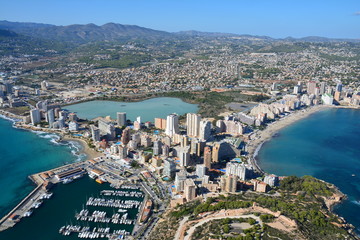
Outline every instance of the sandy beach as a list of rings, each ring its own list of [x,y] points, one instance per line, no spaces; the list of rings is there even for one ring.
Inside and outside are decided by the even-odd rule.
[[[82,146],[82,150],[79,152],[86,154],[88,159],[94,159],[94,158],[102,156],[102,153],[98,152],[93,149],[90,148],[85,140],[78,138],[72,137],[67,135],[62,138],[62,141],[75,141],[81,144]]]
[[[251,136],[251,140],[247,143],[247,151],[250,157],[251,164],[260,172],[264,173],[263,172],[256,162],[256,156],[261,147],[264,142],[268,141],[281,129],[292,124],[297,121],[303,119],[316,112],[320,110],[325,109],[332,106],[317,105],[312,107],[297,111],[286,116],[268,125],[267,125],[266,129],[262,130],[258,130]]]

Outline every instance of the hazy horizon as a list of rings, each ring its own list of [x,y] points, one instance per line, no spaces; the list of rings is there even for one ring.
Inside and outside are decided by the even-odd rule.
[[[357,1],[350,0],[345,4],[335,1],[312,1],[308,0],[291,2],[282,0],[270,1],[261,0],[256,2],[236,1],[231,0],[225,1],[204,0],[194,1],[187,0],[179,1],[168,1],[162,0],[152,1],[138,0],[132,1],[98,0],[88,1],[82,0],[74,1],[66,0],[59,2],[51,2],[43,0],[26,1],[20,0],[14,0],[2,5],[0,12],[2,18],[12,22],[29,22],[59,25],[86,24],[93,23],[97,25],[101,25],[111,22],[129,25],[134,25],[169,32],[174,32],[194,30],[204,32],[213,32],[267,36],[276,38],[317,36],[331,38],[341,38],[360,39],[360,8]]]
[[[57,26],[63,26],[80,25],[84,25],[93,24],[97,26],[100,26],[105,25],[111,23],[124,25],[133,26],[137,26],[150,29],[171,33],[188,32],[195,31],[193,32],[210,33],[228,34],[241,35],[246,35],[262,37],[270,37],[274,39],[279,39],[292,38],[299,39],[309,37],[316,37],[334,39],[352,39],[356,40],[360,38],[347,38],[335,37],[331,37],[316,35],[302,36],[296,37],[292,36],[280,37],[276,37],[268,35],[260,34],[239,33],[225,32],[219,32],[221,31],[214,32],[204,31],[193,29],[184,30],[176,31],[169,31],[151,28],[144,26],[137,25],[133,24],[125,24],[114,22],[109,22],[102,24],[88,23],[80,24],[76,23],[65,25],[59,25],[51,23],[35,22],[29,22],[11,21],[4,19],[2,20],[0,20],[0,21],[4,21],[18,23],[28,23],[43,24],[47,24]]]

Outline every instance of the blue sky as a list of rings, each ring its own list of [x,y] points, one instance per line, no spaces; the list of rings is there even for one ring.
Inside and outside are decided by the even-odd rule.
[[[223,32],[243,34],[263,35],[280,38],[290,36],[294,37],[315,36],[320,36],[338,38],[360,38],[360,0],[245,0],[128,0],[0,0],[0,19],[11,21],[47,23],[59,25],[94,23],[100,25],[110,22],[135,25],[172,32],[187,30],[193,30],[215,32]]]

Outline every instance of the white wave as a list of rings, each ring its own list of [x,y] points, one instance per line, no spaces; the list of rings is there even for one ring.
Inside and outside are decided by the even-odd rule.
[[[81,153],[82,147],[82,146],[79,142],[75,141],[67,141],[67,144],[68,146],[71,150],[72,156],[73,154],[76,158],[75,162],[81,161],[86,159],[87,157],[88,156],[84,153]]]
[[[2,118],[2,119],[10,121],[14,124],[17,122],[21,121],[22,120],[13,118],[0,114],[0,118]]]
[[[36,134],[39,138],[49,139],[50,142],[56,145],[61,145],[65,146],[68,145],[71,150],[72,155],[73,155],[77,158],[73,161],[78,162],[84,160],[88,157],[85,153],[80,153],[82,149],[82,145],[79,142],[75,141],[65,141],[63,142],[59,141],[61,138],[58,134],[45,132],[44,131],[25,129],[31,132]],[[15,124],[17,122],[22,120],[16,119],[14,119],[0,114],[0,118],[13,122],[13,128],[17,128]]]
[[[46,139],[49,139],[50,142],[56,145],[63,145],[57,141],[61,140],[60,139],[60,136],[56,134],[48,133],[47,132],[35,131],[35,133],[38,137]]]
[[[360,201],[352,200],[354,201],[350,201],[353,203],[360,206]]]
[[[258,152],[259,152],[261,148],[264,143],[265,142],[263,142],[259,144],[255,150],[253,156],[253,158],[256,158],[258,154]]]

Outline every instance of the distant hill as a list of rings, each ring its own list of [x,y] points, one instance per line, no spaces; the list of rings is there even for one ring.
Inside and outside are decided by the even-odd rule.
[[[24,35],[39,38],[50,40],[65,41],[76,42],[81,43],[99,41],[113,41],[125,38],[157,38],[171,36],[171,34],[167,32],[154,30],[153,29],[145,28],[134,25],[126,25],[110,23],[100,26],[93,24],[89,24],[83,25],[77,24],[65,26],[58,26],[46,24],[28,23],[20,23],[4,21],[0,21],[0,29],[6,29]]]
[[[16,22],[12,22],[4,20],[5,21],[0,21],[0,29],[3,29],[15,31],[20,31],[24,30],[31,29],[45,28],[54,26],[56,25],[37,23],[32,23]]]
[[[346,39],[334,38],[330,38],[315,36],[307,36],[309,37],[297,38],[289,37],[282,39],[284,40],[296,42],[320,42],[318,43],[325,42],[360,42],[360,39]]]
[[[274,40],[273,38],[266,36],[256,36],[244,34],[223,33],[217,32],[205,32],[192,30],[188,31],[180,31],[173,34],[185,36],[212,37],[229,37],[247,39],[251,39],[270,40]]]
[[[7,30],[1,29],[0,30],[0,37],[14,37],[18,36],[15,32]]]
[[[26,36],[48,40],[63,41],[75,43],[83,43],[101,41],[114,41],[126,39],[149,39],[156,40],[170,38],[187,38],[196,37],[215,38],[219,37],[232,38],[248,41],[271,41],[306,42],[336,42],[340,41],[355,42],[360,42],[360,39],[335,39],[322,37],[312,36],[301,38],[294,38],[290,37],[282,39],[277,39],[266,36],[262,36],[244,35],[228,33],[205,32],[190,30],[192,31],[184,31],[173,33],[146,28],[134,25],[126,25],[114,23],[108,23],[101,26],[93,24],[87,24],[85,25],[77,24],[65,26],[58,26],[49,24],[0,21],[0,29],[6,30]]]
[[[182,31],[173,33],[176,35],[191,36],[211,37],[228,37],[239,36],[236,34],[228,33],[210,32],[205,32],[193,30],[188,30],[190,31]]]

